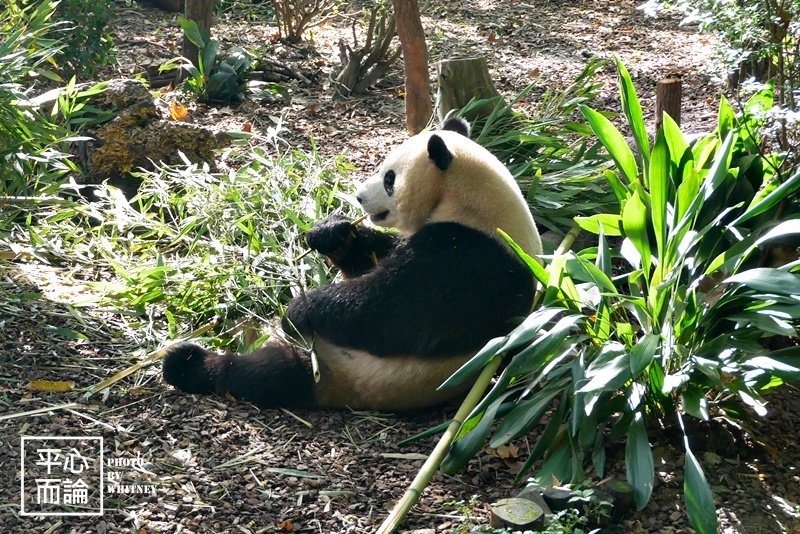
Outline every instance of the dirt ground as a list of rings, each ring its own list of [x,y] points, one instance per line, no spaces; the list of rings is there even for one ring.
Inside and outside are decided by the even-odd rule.
[[[158,365],[146,366],[87,399],[81,392],[142,360],[146,351],[129,318],[93,309],[87,301],[89,272],[30,263],[0,263],[0,469],[0,532],[184,532],[288,532],[357,533],[374,531],[412,479],[436,441],[429,437],[401,447],[397,442],[449,419],[451,407],[401,415],[359,412],[264,410],[228,399],[180,394],[161,382]],[[682,74],[684,82],[683,128],[689,132],[712,129],[720,89],[703,69],[710,61],[713,46],[706,37],[669,19],[648,19],[628,0],[529,1],[432,0],[423,18],[433,61],[460,55],[485,55],[499,91],[511,97],[533,82],[537,91],[567,85],[591,56],[620,57],[631,72],[648,114],[652,115],[655,82],[666,75]],[[356,180],[368,175],[390,147],[405,138],[401,64],[367,96],[338,101],[331,97],[329,75],[337,63],[336,41],[349,36],[349,24],[335,21],[313,30],[313,47],[280,45],[274,26],[223,18],[214,29],[218,38],[314,73],[313,80],[290,83],[291,103],[246,103],[233,107],[190,106],[190,121],[236,131],[249,121],[256,131],[267,129],[282,114],[286,138],[301,147],[313,136],[321,153],[332,156],[344,153],[357,168]],[[800,414],[797,389],[786,388],[769,403],[769,416],[743,429],[720,423],[697,433],[696,453],[714,490],[722,532],[800,532]],[[103,517],[32,517],[20,515],[21,436],[103,436],[106,456],[130,460],[131,465],[110,469],[131,492],[106,496]],[[529,448],[524,439],[508,450],[484,450],[459,477],[436,475],[403,528],[464,533],[487,522],[490,503],[520,491],[512,482]],[[131,76],[177,55],[176,16],[151,8],[120,4],[115,34],[120,53],[114,76]],[[691,532],[683,508],[681,446],[667,430],[653,442],[658,480],[651,503],[622,526],[627,532]],[[607,67],[601,75],[606,85],[595,108],[619,110],[613,70]],[[49,393],[30,387],[33,380],[75,381],[75,391]],[[624,450],[608,450],[611,475],[624,478]],[[29,449],[26,474],[38,457]]]

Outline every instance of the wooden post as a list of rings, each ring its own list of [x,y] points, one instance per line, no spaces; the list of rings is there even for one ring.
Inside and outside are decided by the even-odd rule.
[[[405,83],[405,99],[407,127],[410,134],[415,135],[426,127],[432,113],[432,107],[430,95],[430,84],[428,72],[428,58],[424,32],[420,17],[418,0],[392,0],[396,23],[397,34],[401,44],[404,63]]]
[[[662,126],[663,120],[663,114],[667,113],[679,126],[681,121],[682,82],[680,78],[666,78],[657,82],[655,111],[656,115],[655,119],[656,131]]]
[[[495,97],[499,94],[492,81],[485,58],[481,57],[450,59],[440,61],[437,65],[438,81],[437,112],[440,122],[443,122],[448,112],[454,109],[461,109],[473,99],[483,99]]]
[[[195,21],[201,30],[210,30],[212,23],[212,19],[214,4],[214,0],[186,0],[184,14],[185,18]],[[190,60],[196,67],[198,62],[198,48],[193,44],[184,35],[182,47],[182,56]]]

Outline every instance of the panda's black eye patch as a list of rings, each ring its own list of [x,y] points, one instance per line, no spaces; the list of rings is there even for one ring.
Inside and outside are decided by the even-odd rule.
[[[394,192],[395,176],[395,172],[392,170],[390,170],[385,173],[384,178],[384,187],[388,196],[392,196]]]

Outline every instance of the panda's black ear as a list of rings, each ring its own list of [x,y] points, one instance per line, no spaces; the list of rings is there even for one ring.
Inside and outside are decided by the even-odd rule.
[[[459,117],[453,117],[444,122],[442,129],[452,131],[460,134],[465,137],[470,138],[470,126],[468,122],[463,118]]]
[[[429,157],[441,171],[447,170],[453,160],[453,156],[440,136],[432,134],[428,142],[428,153]]]

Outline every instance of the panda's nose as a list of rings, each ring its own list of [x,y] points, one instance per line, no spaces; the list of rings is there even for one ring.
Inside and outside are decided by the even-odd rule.
[[[363,197],[357,194],[356,199],[359,203],[363,205]]]

